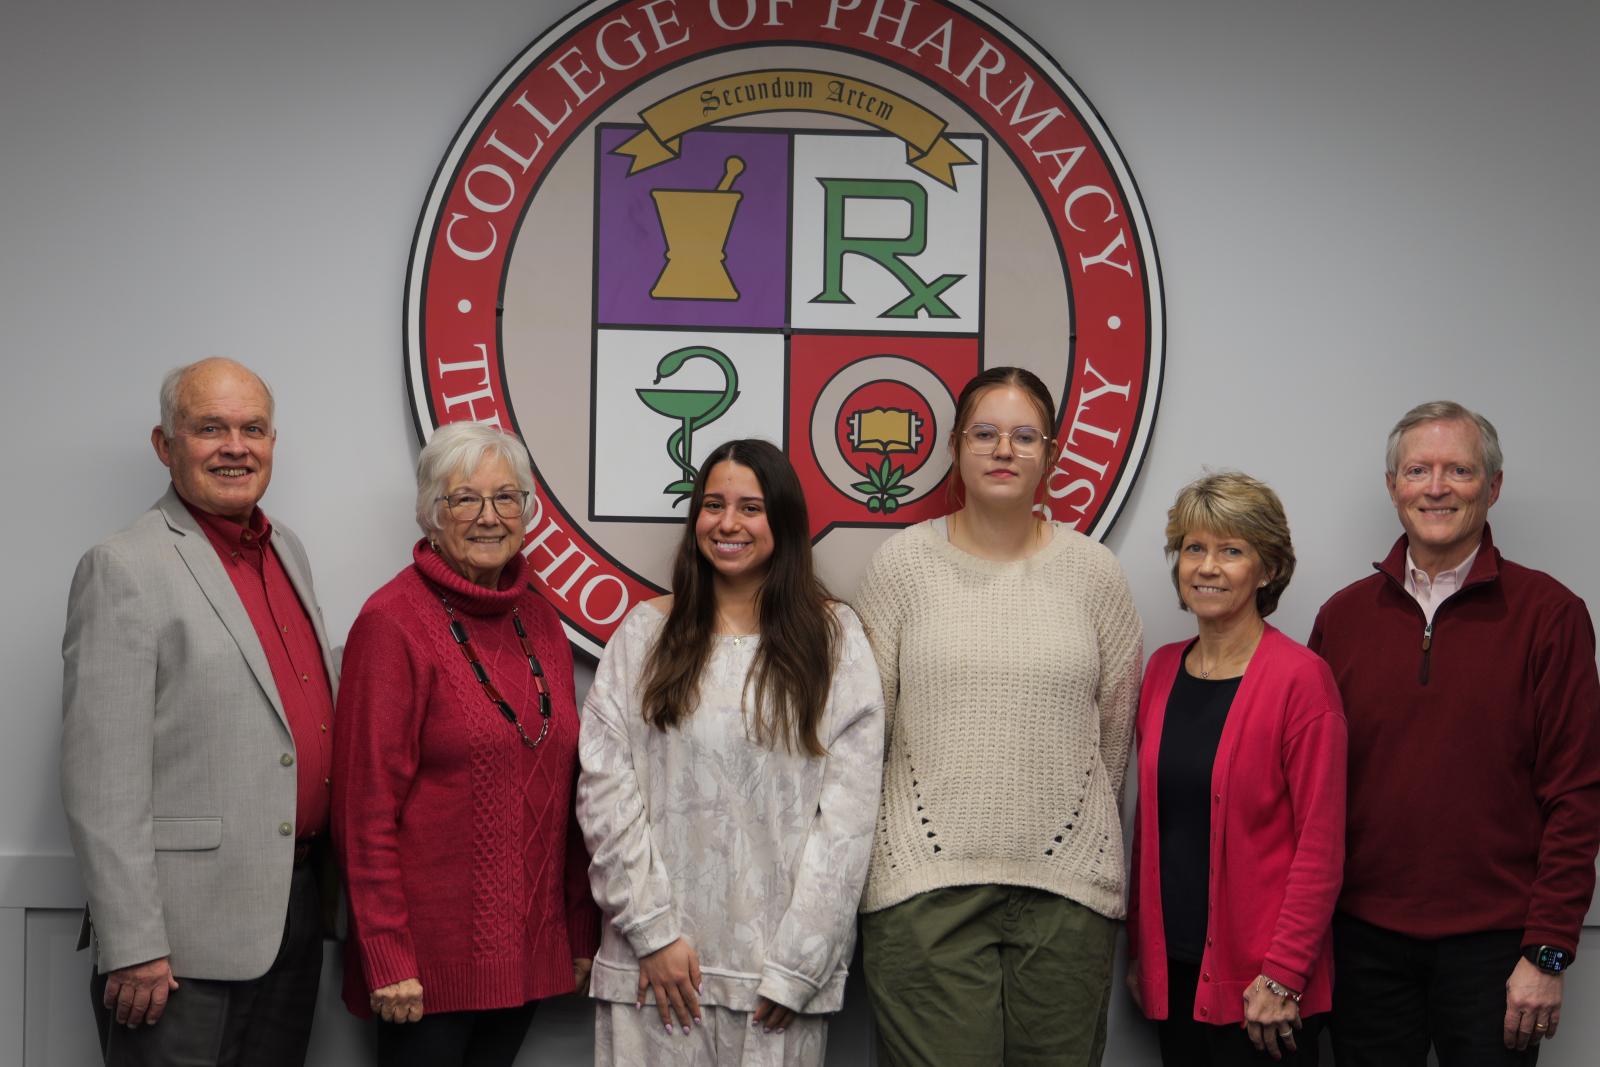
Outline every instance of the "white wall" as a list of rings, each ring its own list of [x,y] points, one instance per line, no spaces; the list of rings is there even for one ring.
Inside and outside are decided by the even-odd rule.
[[[76,557],[159,495],[165,480],[146,443],[159,375],[172,364],[221,351],[263,370],[279,393],[280,446],[269,506],[297,528],[311,551],[329,624],[342,635],[366,595],[406,560],[414,441],[402,383],[400,316],[403,271],[423,193],[456,127],[501,66],[566,10],[566,0],[229,4],[81,2],[0,10],[0,437],[5,447],[3,544],[15,595],[0,616],[4,741],[0,748],[0,1063],[32,1063],[74,1063],[89,1020],[67,932],[78,891],[55,787],[63,601]],[[1207,465],[1243,467],[1280,490],[1293,521],[1301,567],[1274,622],[1303,638],[1318,603],[1380,556],[1397,530],[1380,482],[1382,435],[1417,400],[1451,395],[1496,420],[1508,455],[1505,491],[1491,518],[1507,555],[1552,571],[1593,604],[1600,596],[1589,536],[1600,523],[1600,503],[1586,479],[1600,450],[1594,339],[1600,332],[1600,213],[1594,208],[1600,9],[1582,0],[1525,5],[1359,0],[1338,5],[993,0],[994,6],[1051,51],[1100,110],[1135,173],[1154,226],[1165,278],[1170,342],[1160,417],[1141,481],[1110,540],[1127,567],[1152,645],[1185,635],[1160,554],[1163,513],[1175,489]],[[1592,962],[1571,975],[1565,1028],[1542,1062],[1578,1065],[1600,1034],[1600,985]],[[544,1062],[584,1062],[587,1024],[580,1004],[547,1011],[529,1044],[551,1050]],[[344,1062],[361,1036],[329,997],[317,1031],[320,1063]],[[1153,1044],[1119,999],[1108,1063],[1153,1063]],[[835,1062],[865,1063],[859,1000],[836,1030]]]

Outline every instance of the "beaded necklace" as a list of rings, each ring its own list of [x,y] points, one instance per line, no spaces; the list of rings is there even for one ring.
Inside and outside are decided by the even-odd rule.
[[[551,701],[541,666],[532,648],[516,607],[511,608],[513,625],[532,674],[538,695],[541,724],[538,737],[530,739],[515,712],[491,682],[487,672],[472,647],[463,624],[457,617],[447,597],[440,593],[440,601],[450,619],[449,628],[455,643],[469,663],[474,675],[484,690],[488,698],[499,710],[504,718],[515,727],[523,745],[534,750],[546,736],[549,728],[552,711]]]

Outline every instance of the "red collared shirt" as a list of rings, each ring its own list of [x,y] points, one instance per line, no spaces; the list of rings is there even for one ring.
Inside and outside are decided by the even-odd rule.
[[[210,541],[243,604],[263,648],[293,737],[297,784],[296,833],[301,840],[323,833],[328,825],[332,746],[333,703],[330,684],[313,624],[270,543],[272,528],[262,511],[256,507],[246,525],[196,509],[184,503]]]

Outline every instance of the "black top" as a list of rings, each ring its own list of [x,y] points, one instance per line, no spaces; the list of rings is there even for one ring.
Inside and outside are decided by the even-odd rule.
[[[1207,681],[1189,674],[1186,664],[1187,648],[1168,699],[1160,745],[1157,773],[1161,896],[1167,957],[1194,965],[1200,963],[1205,945],[1208,912],[1212,774],[1224,725],[1242,677]]]

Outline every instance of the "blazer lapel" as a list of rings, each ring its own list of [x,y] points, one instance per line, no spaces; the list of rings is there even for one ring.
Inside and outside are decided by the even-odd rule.
[[[219,618],[235,641],[245,661],[286,730],[289,726],[265,653],[251,620],[208,538],[171,487],[158,505],[171,529],[178,535],[175,545],[180,556]]]

